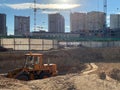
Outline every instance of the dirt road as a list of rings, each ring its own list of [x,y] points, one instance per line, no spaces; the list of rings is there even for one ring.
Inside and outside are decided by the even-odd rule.
[[[97,70],[98,68],[99,67],[94,64],[96,63],[90,63],[89,65],[90,69],[81,73],[84,74],[82,75],[91,73]]]

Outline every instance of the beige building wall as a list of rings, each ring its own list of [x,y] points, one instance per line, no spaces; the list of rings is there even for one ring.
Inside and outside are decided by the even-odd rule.
[[[44,44],[47,45],[51,45],[53,42],[53,40],[45,40],[44,38]]]
[[[81,13],[75,12],[77,13],[71,13],[70,16],[70,22],[71,26],[70,24],[71,28],[71,32],[78,32],[86,30],[86,22],[87,14],[85,13]]]
[[[8,45],[13,45],[14,43],[14,39],[3,39],[5,38],[1,39],[1,44],[3,45],[10,44]]]
[[[57,49],[58,47],[58,41],[57,40],[53,40],[53,48]]]
[[[87,21],[86,25],[86,29],[89,30],[103,30],[105,25],[105,18],[106,20],[105,15],[103,12],[92,11],[94,12],[88,12],[87,14],[87,18],[86,23]]]
[[[85,13],[81,13],[77,12],[73,13],[70,14],[70,24],[71,32],[79,32],[83,31],[98,30],[103,30],[105,26],[106,16],[105,18],[105,13],[103,12],[93,11],[91,12]]]
[[[53,48],[53,47],[52,43],[53,45],[53,40],[44,40],[43,45],[44,43],[43,47],[44,45],[43,49],[46,50],[50,49],[48,48]]]
[[[65,21],[63,16],[59,13],[54,13],[56,14],[49,14],[48,17],[48,32],[57,33],[64,33],[65,31]]]
[[[114,29],[112,30],[116,29],[120,29],[120,14],[111,14],[110,17],[110,29]]]
[[[30,45],[30,50],[44,50],[42,45]]]
[[[13,46],[14,42],[14,39],[6,39],[2,38],[1,40],[1,44],[0,42],[1,46],[3,46],[7,48],[12,48],[10,49],[14,48],[14,44]]]
[[[26,44],[28,45],[29,43],[29,39],[27,38],[15,38],[15,44],[20,44],[18,45],[23,44],[23,45]]]
[[[29,50],[29,48],[28,44],[26,45],[25,45],[18,44],[14,46],[14,50]]]
[[[30,44],[37,44],[42,45],[43,39],[30,39]]]
[[[58,46],[58,41],[56,40],[52,40],[40,39],[36,39],[22,38],[4,38],[0,39],[0,45],[6,48],[12,49],[15,50],[48,50],[52,48],[57,48],[58,47],[57,44]]]

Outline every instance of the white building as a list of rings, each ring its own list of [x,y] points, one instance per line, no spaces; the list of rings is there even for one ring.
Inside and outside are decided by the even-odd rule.
[[[85,13],[81,13],[75,12],[77,13],[71,13],[70,16],[70,22],[71,32],[83,32],[94,31],[92,32],[99,30],[103,30],[105,27],[105,23],[106,19],[105,14],[104,12],[93,11],[91,12]]]
[[[20,16],[15,16],[14,19],[14,35],[19,36],[28,36],[30,32],[30,17]]]
[[[116,29],[120,29],[120,14],[111,14],[110,17],[110,29],[115,30]]]
[[[54,33],[60,33],[58,32],[63,33],[65,32],[65,21],[63,16],[58,13],[54,14],[49,14],[48,17],[48,31]]]
[[[86,24],[87,28],[86,26],[87,30],[91,31],[102,30],[105,28],[105,23],[106,19],[105,14],[104,12],[92,11],[93,12],[88,12],[87,15],[87,26]]]
[[[87,14],[86,13],[82,13],[74,12],[76,13],[71,13],[70,16],[70,24],[71,32],[80,32],[86,30],[86,18]]]

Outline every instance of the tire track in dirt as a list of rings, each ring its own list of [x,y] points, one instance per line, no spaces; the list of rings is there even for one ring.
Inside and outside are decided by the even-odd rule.
[[[90,63],[88,66],[89,70],[86,71],[86,70],[82,72],[82,75],[88,74],[93,72],[97,70],[98,68],[98,66],[94,63]]]

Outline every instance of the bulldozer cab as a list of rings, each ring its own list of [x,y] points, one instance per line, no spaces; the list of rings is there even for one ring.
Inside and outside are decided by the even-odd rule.
[[[33,53],[35,54],[29,53],[31,54],[25,54],[25,67],[24,65],[25,68],[37,70],[38,69],[39,71],[39,69],[42,65],[42,59],[43,55],[41,54],[37,54]]]

